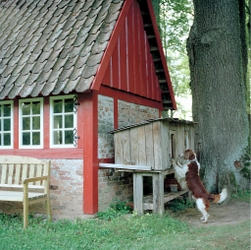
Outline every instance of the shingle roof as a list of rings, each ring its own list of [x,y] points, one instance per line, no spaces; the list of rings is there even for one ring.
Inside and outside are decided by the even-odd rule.
[[[10,0],[4,1],[2,0],[0,6],[0,99],[31,96],[34,97],[40,95],[47,96],[52,94],[69,93],[73,91],[82,92],[89,89],[100,63],[124,1],[118,0]]]

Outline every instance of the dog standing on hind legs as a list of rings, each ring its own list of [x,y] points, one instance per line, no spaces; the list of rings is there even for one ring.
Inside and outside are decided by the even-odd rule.
[[[178,182],[181,181],[180,186],[181,184],[182,188],[186,187],[192,192],[192,196],[196,203],[197,208],[202,214],[201,220],[206,224],[209,216],[208,211],[210,207],[210,203],[212,202],[216,203],[220,203],[224,201],[227,197],[227,190],[225,187],[220,194],[212,194],[208,193],[203,184],[199,176],[200,165],[196,158],[196,154],[190,149],[188,149],[173,162],[174,172]]]

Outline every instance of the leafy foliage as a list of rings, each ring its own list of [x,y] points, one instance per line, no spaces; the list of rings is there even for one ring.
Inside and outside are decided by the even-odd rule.
[[[188,36],[190,27],[192,23],[193,17],[193,7],[191,0],[183,0],[179,1],[169,0],[160,0],[159,22],[159,26],[162,39],[163,46],[167,61],[169,69],[176,98],[178,109],[179,110],[176,115],[178,118],[189,119],[191,120],[191,93],[189,84],[190,78],[188,59],[186,52],[186,40]],[[185,102],[188,98],[189,102]]]
[[[249,202],[250,200],[251,194],[251,190],[249,189],[245,189],[247,190],[238,190],[234,193],[232,194],[232,198],[234,199],[238,199],[240,200]]]
[[[109,209],[108,207],[105,211],[101,211],[96,214],[96,218],[102,219],[105,220],[109,220],[113,219],[122,215],[129,214],[132,212],[132,207],[131,207],[129,202],[125,202],[117,201],[115,203],[111,203]]]
[[[194,202],[189,200],[189,199],[186,198],[181,200],[180,199],[176,199],[171,202],[169,208],[172,212],[177,212],[188,209],[189,208],[194,208],[194,204],[195,204]]]

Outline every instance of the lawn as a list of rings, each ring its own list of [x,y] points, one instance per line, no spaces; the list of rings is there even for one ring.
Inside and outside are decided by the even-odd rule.
[[[250,249],[250,220],[234,225],[197,227],[186,224],[186,223],[174,218],[168,213],[162,217],[151,214],[146,214],[140,217],[134,214],[127,214],[127,210],[116,211],[112,208],[103,213],[100,213],[98,218],[71,221],[69,220],[62,220],[50,223],[46,222],[41,218],[30,218],[29,227],[25,230],[22,229],[22,218],[19,216],[12,216],[0,214],[0,248],[7,250],[18,249],[22,250],[31,249],[33,250],[74,249],[99,249],[110,250],[114,249],[125,250],[142,249],[146,250],[161,249],[165,250],[172,249],[186,250],[193,249],[234,249]]]

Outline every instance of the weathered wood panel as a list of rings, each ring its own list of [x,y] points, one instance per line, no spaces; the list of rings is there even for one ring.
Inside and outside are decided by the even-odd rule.
[[[161,148],[162,146],[161,129],[161,124],[158,122],[153,122],[153,126],[152,124],[153,130],[153,139],[154,157],[154,168],[157,169],[161,169],[162,163],[162,152]]]
[[[133,128],[129,130],[130,134],[128,139],[130,140],[130,144],[131,160],[131,165],[137,165],[137,161],[138,157],[137,155],[139,150],[138,147],[138,132],[136,128]],[[115,146],[116,148],[116,143]]]
[[[171,163],[170,165],[169,150],[169,136],[168,129],[169,131],[169,126],[167,122],[160,122],[161,124],[161,141],[162,139],[161,154],[162,164],[161,169],[164,170],[168,168],[170,168]]]
[[[153,174],[152,179],[153,177],[153,212],[156,213],[161,214],[161,216],[164,212],[164,178],[163,174]]]
[[[151,123],[146,126],[143,127],[145,127],[146,141],[145,149],[146,157],[146,165],[152,167],[150,168],[155,169],[154,154],[153,140],[153,128],[152,123]]]
[[[175,158],[187,148],[194,148],[194,129],[193,124],[191,124],[172,122],[167,119],[157,120],[148,123],[140,124],[137,126],[130,127],[124,130],[121,130],[115,133],[114,137],[115,149],[115,163],[119,164],[145,166],[150,166],[152,170],[156,170],[160,171],[165,170],[171,167],[171,158]]]
[[[146,149],[145,151],[146,145],[146,141],[145,126],[141,126],[137,128],[138,132],[138,158],[137,165],[146,165]]]
[[[115,153],[116,163],[126,164],[130,164],[131,163],[130,148],[130,139],[129,132],[131,131],[125,130],[119,134],[115,134],[114,140],[115,142],[116,147],[115,148]]]
[[[142,215],[144,211],[143,202],[143,175],[140,173],[134,173],[133,176],[133,186],[134,186],[133,190],[133,194],[134,210],[138,212],[139,215]]]

